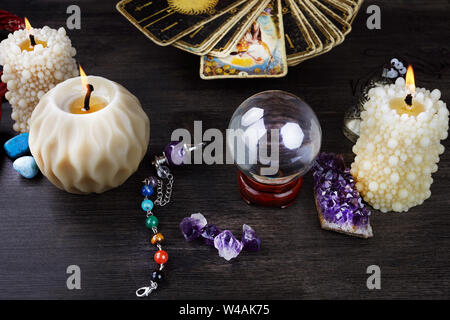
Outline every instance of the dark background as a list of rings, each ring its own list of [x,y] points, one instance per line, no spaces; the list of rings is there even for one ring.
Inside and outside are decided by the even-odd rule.
[[[171,47],[157,47],[116,11],[114,1],[32,1],[2,0],[0,7],[21,16],[27,16],[34,26],[65,27],[67,5],[78,4],[82,12],[82,29],[68,31],[80,62],[88,74],[99,75],[121,83],[139,98],[151,121],[150,151],[138,170],[123,186],[100,195],[78,196],[59,191],[42,176],[30,181],[19,176],[12,168],[12,162],[1,150],[0,161],[0,298],[52,298],[67,299],[90,298],[134,299],[136,288],[148,284],[155,250],[149,243],[150,232],[144,227],[144,216],[139,208],[142,198],[139,191],[143,178],[154,173],[151,166],[152,155],[160,153],[175,128],[193,128],[193,120],[202,120],[204,129],[215,128],[225,129],[234,110],[244,99],[257,92],[270,89],[286,90],[304,98],[318,114],[323,130],[323,150],[344,153],[349,165],[352,159],[351,144],[340,131],[344,112],[355,100],[353,87],[381,64],[396,56],[406,56],[414,66],[417,86],[442,90],[442,100],[450,102],[449,12],[450,2],[445,0],[407,1],[366,1],[344,43],[330,52],[290,69],[287,77],[280,79],[203,81],[199,76],[199,58]],[[349,237],[320,229],[313,200],[311,175],[307,175],[298,202],[284,210],[248,206],[239,198],[235,166],[190,166],[175,170],[175,187],[172,205],[154,211],[160,219],[160,229],[166,237],[165,249],[169,252],[168,278],[163,287],[152,295],[152,299],[245,299],[450,298],[450,224],[449,219],[450,157],[448,151],[441,156],[438,172],[433,175],[432,196],[424,204],[405,213],[373,213],[374,238],[366,240]],[[195,212],[202,212],[210,222],[231,230],[240,237],[243,222],[252,225],[263,240],[262,250],[257,254],[244,253],[230,263],[219,257],[216,250],[198,243],[186,243],[177,227],[181,219]],[[382,30],[368,30],[366,26],[366,7],[374,2],[382,8]],[[369,291],[366,286],[366,268],[373,264],[380,265],[382,274],[382,290]],[[73,264],[80,265],[83,289],[70,291],[66,287],[66,268]],[[0,132],[1,144],[13,135],[9,104],[4,101]]]

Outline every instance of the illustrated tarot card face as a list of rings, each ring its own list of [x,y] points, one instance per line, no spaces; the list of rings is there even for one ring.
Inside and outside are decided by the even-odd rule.
[[[201,58],[201,63],[200,74],[203,79],[241,78],[254,78],[281,77],[287,75],[287,63],[285,47],[281,0],[272,0],[261,13],[234,48],[230,55],[224,58],[215,57],[206,55]]]
[[[123,15],[148,37],[156,43],[162,46],[169,45],[195,30],[203,25],[224,14],[230,10],[247,1],[248,0],[143,0],[123,0],[116,5],[117,10]]]
[[[244,16],[234,25],[230,29],[211,50],[208,54],[213,56],[220,57],[225,57],[229,55],[235,46],[242,37],[245,32],[249,29],[254,20],[258,17],[261,12],[267,5],[271,0],[258,0],[258,4],[256,5]]]

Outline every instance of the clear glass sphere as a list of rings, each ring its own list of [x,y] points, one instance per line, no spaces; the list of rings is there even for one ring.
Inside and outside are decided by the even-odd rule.
[[[247,99],[237,108],[230,121],[227,133],[227,147],[240,171],[257,182],[274,185],[287,183],[298,177],[302,176],[308,172],[320,150],[322,135],[320,124],[313,110],[303,100],[292,94],[282,91],[266,91],[257,94]]]

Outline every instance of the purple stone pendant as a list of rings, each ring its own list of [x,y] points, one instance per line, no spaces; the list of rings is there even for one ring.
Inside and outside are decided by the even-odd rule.
[[[166,158],[169,165],[181,166],[187,162],[188,153],[189,153],[186,145],[180,142],[171,141],[164,149],[164,154]]]
[[[191,152],[205,145],[202,143],[195,145],[185,144],[181,142],[172,141],[165,147],[164,151],[164,155],[166,160],[169,165],[176,166],[181,166],[185,164],[190,164]]]

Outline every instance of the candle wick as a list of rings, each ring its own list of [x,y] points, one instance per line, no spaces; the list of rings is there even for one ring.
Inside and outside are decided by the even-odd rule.
[[[406,100],[404,100],[407,105],[411,107],[412,105],[412,100],[413,98],[411,94],[408,94],[405,99]]]
[[[31,45],[32,46],[34,47],[36,44],[35,40],[34,35],[30,34],[29,37]]]
[[[94,89],[93,85],[89,84],[86,85],[87,89],[87,92],[84,101],[84,109],[85,111],[89,111],[90,107],[90,99],[92,91],[94,91]]]

